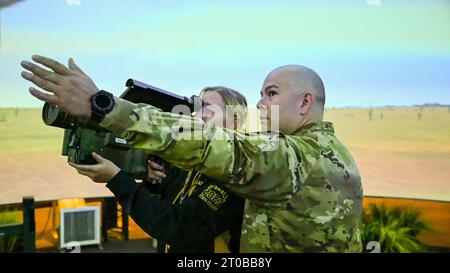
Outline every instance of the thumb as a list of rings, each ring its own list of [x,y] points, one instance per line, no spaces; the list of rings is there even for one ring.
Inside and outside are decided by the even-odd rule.
[[[70,58],[68,62],[68,65],[70,69],[78,72],[82,74],[86,75],[83,70],[76,65],[73,59],[74,58]]]
[[[94,152],[93,151],[92,156],[98,163],[103,163],[105,160],[103,157]]]

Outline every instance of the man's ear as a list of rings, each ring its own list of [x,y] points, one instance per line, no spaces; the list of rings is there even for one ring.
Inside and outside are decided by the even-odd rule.
[[[314,97],[311,92],[306,92],[303,96],[303,100],[301,101],[300,114],[301,115],[306,115],[310,110],[311,109],[314,102]]]

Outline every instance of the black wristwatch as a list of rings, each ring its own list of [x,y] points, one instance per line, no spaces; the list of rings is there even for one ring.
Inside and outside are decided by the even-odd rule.
[[[115,105],[114,97],[113,94],[103,90],[100,90],[100,91],[91,96],[91,120],[97,123],[100,123],[104,118],[106,114],[112,111]]]

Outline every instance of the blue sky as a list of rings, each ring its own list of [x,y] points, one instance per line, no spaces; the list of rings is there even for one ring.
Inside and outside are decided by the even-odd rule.
[[[242,91],[248,98],[250,104],[256,104],[262,83],[267,73],[275,67],[286,64],[302,64],[315,69],[322,77],[327,88],[327,107],[357,106],[408,105],[431,102],[450,104],[450,1],[442,0],[416,1],[380,1],[378,5],[368,5],[378,0],[303,1],[203,1],[81,0],[80,5],[69,5],[66,0],[29,0],[1,11],[2,45],[0,52],[0,107],[39,107],[43,105],[26,92],[29,84],[20,78],[20,61],[34,54],[47,55],[65,63],[70,56],[94,79],[98,86],[119,95],[123,91],[126,79],[134,78],[183,95],[197,94],[204,86],[223,85]]]

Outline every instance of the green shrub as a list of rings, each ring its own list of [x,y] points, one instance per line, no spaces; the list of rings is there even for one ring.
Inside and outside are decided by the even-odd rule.
[[[378,242],[381,248],[381,252],[388,253],[409,253],[430,251],[430,248],[418,241],[417,236],[424,231],[432,231],[429,225],[421,219],[421,213],[417,210],[409,210],[405,207],[386,208],[384,205],[378,206],[375,204],[370,204],[368,211],[365,212],[362,228],[362,240],[365,247],[369,242],[374,241]]]
[[[14,235],[0,235],[0,253],[4,253],[13,252],[16,247],[18,236]],[[19,211],[12,211],[6,210],[8,211],[4,211],[0,212],[0,226],[3,225],[16,224],[21,223],[21,216]]]
[[[5,112],[0,111],[0,122],[7,122],[7,116]]]

